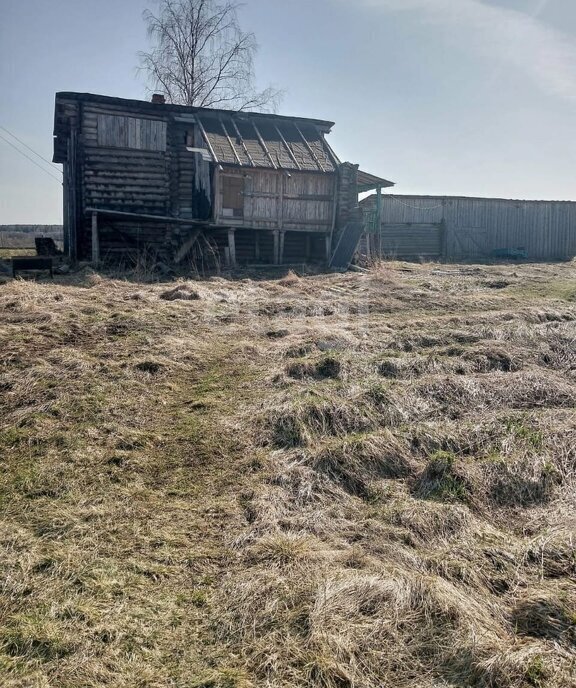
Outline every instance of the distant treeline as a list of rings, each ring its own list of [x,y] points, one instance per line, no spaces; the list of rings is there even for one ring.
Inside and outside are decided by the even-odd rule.
[[[13,225],[0,225],[0,247],[34,246],[34,236],[52,237],[57,242],[62,242],[63,236],[63,229],[62,225],[32,225],[17,224]]]

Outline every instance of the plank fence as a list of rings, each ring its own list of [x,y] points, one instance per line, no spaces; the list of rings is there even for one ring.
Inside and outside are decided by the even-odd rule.
[[[576,202],[564,201],[530,201],[480,198],[394,195],[384,194],[381,205],[381,227],[379,235],[371,242],[383,256],[404,259],[442,259],[450,261],[469,260],[481,260],[515,255],[529,260],[568,260],[576,256]],[[374,196],[362,200],[361,206],[368,212],[372,212],[375,204]]]

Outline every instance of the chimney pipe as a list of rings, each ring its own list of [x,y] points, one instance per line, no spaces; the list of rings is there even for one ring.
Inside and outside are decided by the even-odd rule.
[[[157,104],[165,104],[165,97],[163,94],[159,93],[154,93],[152,96],[151,102]]]

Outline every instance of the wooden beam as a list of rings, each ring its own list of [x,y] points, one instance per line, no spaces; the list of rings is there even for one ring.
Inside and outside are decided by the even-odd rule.
[[[273,169],[277,169],[277,166],[274,161],[268,149],[264,140],[255,124],[252,121],[252,125],[256,133],[258,139],[260,143],[272,165]]]
[[[98,265],[100,261],[100,250],[98,228],[98,213],[93,210],[91,217],[91,230],[92,252],[92,262],[94,265]]]
[[[242,163],[239,157],[235,148],[222,119],[219,120],[225,135],[231,148],[234,155],[239,165],[242,166]]]
[[[68,195],[69,191],[68,186],[68,164],[66,161],[63,165],[63,246],[64,254],[68,257],[70,257],[70,225],[68,213],[69,203]]]
[[[244,151],[246,154],[249,160],[252,167],[256,167],[255,163],[246,146],[238,128],[235,121],[232,119],[231,121],[236,132],[237,136],[240,141]]]
[[[198,117],[197,122],[201,132],[205,140],[209,150],[213,158],[215,163],[219,163],[218,158],[211,144],[208,136],[202,123]]]
[[[376,189],[376,226],[378,234],[380,234],[381,227],[382,205],[382,187],[378,186]]]
[[[178,249],[174,257],[174,262],[177,264],[181,262],[188,253],[196,241],[201,230],[195,230],[192,234]]]
[[[298,170],[301,170],[301,167],[299,163],[294,154],[290,148],[286,140],[278,126],[274,125],[276,130],[288,152],[289,155],[292,159],[296,166]]]
[[[106,215],[111,217],[128,218],[155,221],[159,223],[177,224],[193,226],[193,225],[204,226],[210,225],[206,221],[190,219],[179,218],[163,215],[155,215],[144,213],[136,213],[124,211],[111,210],[103,208],[92,207],[88,207],[85,209],[87,213],[97,213],[101,215]]]
[[[309,143],[296,123],[294,125],[299,134],[302,139],[315,162],[321,171],[324,172],[326,171],[314,152]]]
[[[229,262],[231,267],[236,267],[236,260],[235,237],[235,230],[229,227],[228,232],[228,240],[229,258]]]

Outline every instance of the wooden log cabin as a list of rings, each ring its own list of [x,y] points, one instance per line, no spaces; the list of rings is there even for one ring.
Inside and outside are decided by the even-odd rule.
[[[322,120],[181,106],[165,103],[162,95],[154,95],[151,102],[72,92],[58,92],[55,99],[54,162],[64,164],[64,250],[71,260],[117,260],[149,250],[167,264],[181,264],[203,253],[207,263],[235,265],[329,262],[333,248],[358,204],[358,191],[379,190],[393,183],[359,171],[357,165],[341,163],[325,138],[334,123]]]

